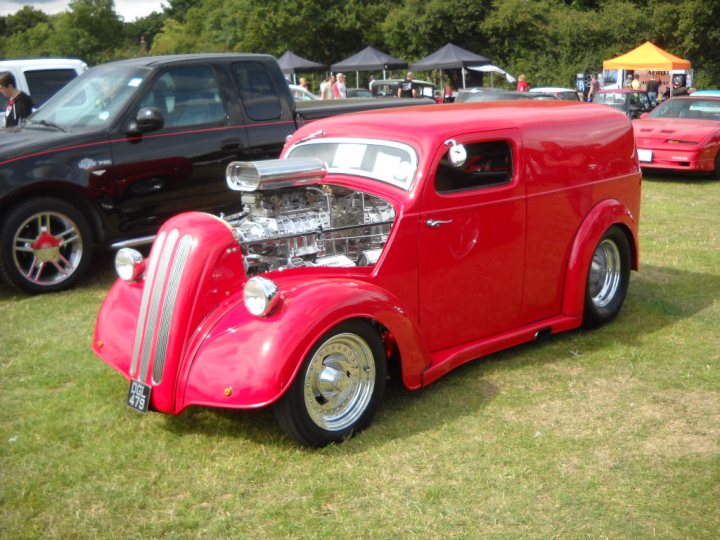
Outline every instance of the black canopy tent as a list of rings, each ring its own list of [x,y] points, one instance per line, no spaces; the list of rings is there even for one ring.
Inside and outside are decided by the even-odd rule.
[[[490,59],[478,54],[469,51],[451,43],[450,42],[433,53],[416,62],[411,65],[411,69],[415,71],[430,71],[436,69],[461,69],[462,73],[462,81],[463,89],[465,86],[465,78],[466,68],[473,66],[479,66],[491,63]]]
[[[301,72],[323,71],[327,69],[326,65],[305,59],[288,50],[277,60],[283,73],[293,75],[293,82],[296,83],[296,73]]]
[[[352,71],[356,71],[356,86],[359,86],[358,81],[359,78],[358,71],[368,71],[383,70],[383,79],[386,78],[386,69],[398,69],[407,67],[407,62],[393,57],[370,46],[348,58],[337,63],[330,65],[333,72]]]

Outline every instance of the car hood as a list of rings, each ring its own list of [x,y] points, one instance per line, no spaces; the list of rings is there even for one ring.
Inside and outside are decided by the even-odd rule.
[[[633,122],[633,126],[636,137],[640,137],[650,139],[661,139],[665,140],[670,139],[697,142],[701,142],[716,132],[720,129],[720,123],[704,120],[682,119],[642,119]]]
[[[0,133],[0,163],[23,158],[23,157],[53,150],[65,148],[81,141],[88,142],[88,134],[62,132],[54,128],[36,127],[17,129],[8,129]]]

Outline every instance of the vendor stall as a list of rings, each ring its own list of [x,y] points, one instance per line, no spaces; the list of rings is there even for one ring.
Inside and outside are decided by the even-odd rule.
[[[646,84],[653,76],[660,84],[661,93],[665,88],[670,88],[672,94],[672,88],[691,86],[692,82],[692,74],[691,63],[668,52],[647,41],[642,45],[623,55],[603,62],[603,87],[607,89],[621,88],[637,74],[642,85]]]

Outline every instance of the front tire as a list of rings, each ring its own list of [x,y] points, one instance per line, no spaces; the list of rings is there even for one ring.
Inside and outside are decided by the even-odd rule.
[[[23,202],[9,212],[0,232],[0,276],[5,283],[16,290],[33,293],[55,292],[71,287],[82,277],[90,263],[92,247],[91,232],[87,220],[79,210],[63,200],[52,198],[36,198]]]
[[[275,406],[275,415],[280,425],[287,435],[301,444],[313,447],[319,447],[346,439],[369,425],[384,391],[387,367],[382,344],[378,332],[368,322],[356,320],[341,323],[323,336],[311,350],[291,386]]]
[[[629,284],[630,270],[630,248],[628,238],[619,227],[613,226],[607,230],[596,246],[588,273],[586,285],[584,316],[583,326],[590,328],[597,327],[610,321],[616,317],[624,302]]]

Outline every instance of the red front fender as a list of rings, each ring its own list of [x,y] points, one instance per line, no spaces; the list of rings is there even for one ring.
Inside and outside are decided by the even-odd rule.
[[[401,302],[386,291],[367,282],[346,277],[333,277],[311,280],[305,276],[301,279],[286,278],[276,279],[282,295],[282,304],[276,312],[265,318],[258,318],[250,314],[240,302],[230,306],[208,331],[197,335],[190,347],[191,360],[179,389],[177,412],[190,405],[199,405],[230,408],[257,408],[273,403],[282,395],[292,382],[310,349],[323,334],[344,320],[360,318],[376,321],[391,332],[401,352],[404,383],[411,389],[421,386],[421,374],[429,361],[421,334]]]

